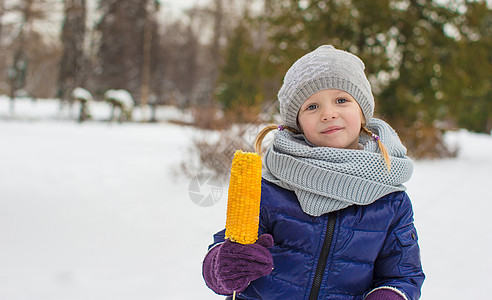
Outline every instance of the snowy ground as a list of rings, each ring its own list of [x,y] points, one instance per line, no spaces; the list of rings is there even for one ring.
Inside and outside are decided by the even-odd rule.
[[[0,97],[0,299],[13,300],[80,300],[118,299],[122,300],[181,299],[221,299],[206,288],[201,277],[201,261],[214,232],[222,228],[225,220],[226,186],[218,204],[202,208],[191,201],[189,195],[190,179],[173,176],[181,159],[185,158],[194,130],[167,123],[151,124],[110,124],[102,122],[77,123],[70,120],[68,111],[60,115],[57,102],[20,100],[16,105],[16,115],[8,115],[8,99]],[[492,205],[490,193],[492,162],[492,136],[459,132],[447,134],[448,141],[459,146],[461,150],[458,159],[416,162],[414,177],[407,185],[414,204],[416,225],[419,232],[423,264],[427,277],[423,290],[423,299],[491,299],[486,287],[492,280],[492,238],[489,218]],[[94,113],[98,121],[109,117],[109,109],[100,103]],[[160,119],[176,117],[178,111],[168,108],[159,112]]]

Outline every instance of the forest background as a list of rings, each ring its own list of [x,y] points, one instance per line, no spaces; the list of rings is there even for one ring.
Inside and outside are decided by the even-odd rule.
[[[443,132],[460,128],[490,134],[492,129],[492,7],[487,1],[376,0],[371,1],[329,0],[279,0],[217,0],[201,1],[177,16],[166,11],[167,6],[157,0],[99,0],[94,2],[83,0],[0,0],[0,93],[11,96],[11,113],[15,112],[15,97],[29,97],[34,99],[60,98],[60,107],[73,104],[71,93],[76,86],[89,90],[100,101],[107,89],[126,89],[140,108],[173,105],[192,112],[194,117],[188,125],[207,129],[230,130],[233,124],[266,123],[276,121],[267,116],[277,111],[276,96],[286,70],[297,58],[323,44],[330,44],[358,55],[366,63],[366,71],[376,98],[376,115],[388,121],[399,133],[413,158],[451,157],[456,153],[443,142]]]

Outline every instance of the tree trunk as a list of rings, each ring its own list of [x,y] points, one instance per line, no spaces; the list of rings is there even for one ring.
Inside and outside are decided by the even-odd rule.
[[[83,85],[84,81],[82,68],[84,64],[84,49],[83,49],[85,34],[86,8],[86,0],[66,0],[64,5],[64,21],[61,36],[61,40],[63,47],[63,55],[60,64],[60,68],[58,80],[58,97],[60,97],[62,103],[68,100],[72,105],[70,94],[75,87]]]

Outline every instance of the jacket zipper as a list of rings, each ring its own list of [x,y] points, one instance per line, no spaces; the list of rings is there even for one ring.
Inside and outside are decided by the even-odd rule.
[[[323,278],[323,276],[326,266],[327,260],[332,242],[336,221],[337,216],[337,212],[331,212],[328,216],[327,230],[317,265],[315,275],[310,293],[309,300],[316,300],[318,296]]]

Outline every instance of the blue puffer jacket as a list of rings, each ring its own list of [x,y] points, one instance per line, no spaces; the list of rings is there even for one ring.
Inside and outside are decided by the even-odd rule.
[[[385,286],[393,287],[404,293],[408,299],[419,299],[424,276],[421,266],[416,230],[413,225],[413,213],[411,203],[406,193],[400,192],[389,194],[367,206],[351,206],[345,209],[316,217],[309,216],[302,211],[294,192],[282,188],[263,180],[262,185],[260,224],[259,234],[268,233],[273,236],[275,244],[271,251],[275,267],[271,274],[251,282],[247,289],[238,295],[238,299],[361,299],[374,288]],[[224,241],[224,230],[214,236],[214,245]]]

